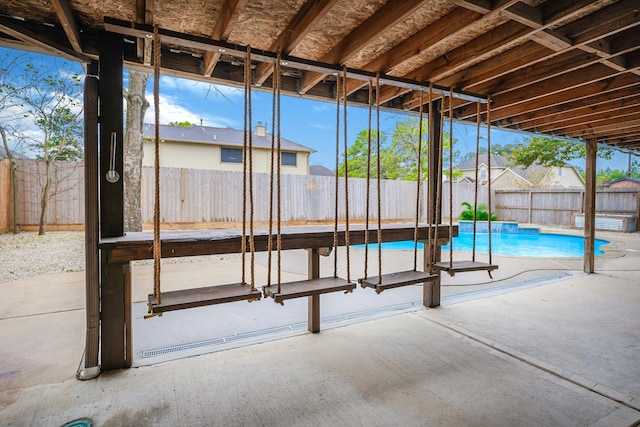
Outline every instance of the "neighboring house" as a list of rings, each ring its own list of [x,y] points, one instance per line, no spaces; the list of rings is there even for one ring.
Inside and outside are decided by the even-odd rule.
[[[220,128],[201,126],[182,127],[176,126],[160,125],[160,167],[167,167],[235,171],[243,171],[243,147],[245,136],[244,131],[230,128]],[[281,174],[309,175],[309,157],[314,150],[281,137]],[[259,122],[252,136],[253,154],[253,172],[258,173],[270,173],[271,167],[271,134],[266,133],[266,127]],[[144,151],[143,166],[154,166],[154,124],[145,124],[143,132],[145,141],[143,145]]]
[[[311,165],[309,174],[311,175],[318,176],[335,176],[335,172],[321,165]]]
[[[491,154],[491,181],[492,188],[497,189],[540,188],[584,188],[584,180],[574,166],[567,165],[560,167],[546,167],[538,165],[533,165],[527,168],[509,166],[505,158],[495,154]],[[457,164],[454,168],[462,173],[462,177],[457,181],[475,183],[475,167],[476,161],[475,157]],[[486,153],[478,155],[478,179],[481,184],[486,184],[488,177],[488,157]]]
[[[612,189],[636,189],[640,190],[640,179],[628,177],[624,177],[626,178],[622,178],[612,181],[604,186],[607,188]]]

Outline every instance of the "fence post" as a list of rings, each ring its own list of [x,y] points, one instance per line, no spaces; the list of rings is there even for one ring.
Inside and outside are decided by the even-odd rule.
[[[7,233],[9,229],[11,206],[11,167],[9,159],[0,159],[0,234]]]

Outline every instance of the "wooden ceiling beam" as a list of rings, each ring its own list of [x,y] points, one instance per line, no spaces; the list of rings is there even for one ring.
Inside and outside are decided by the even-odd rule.
[[[420,7],[425,3],[425,0],[397,0],[387,3],[348,35],[319,60],[331,64],[343,64],[373,40],[379,37],[410,16]],[[300,91],[304,93],[324,78],[325,74],[314,72],[307,72],[302,78]]]
[[[92,61],[88,56],[61,45],[46,36],[46,31],[37,31],[34,27],[25,25],[21,20],[20,23],[12,18],[0,17],[0,31],[32,47],[43,50],[51,55],[62,57],[71,61],[78,61],[84,63],[88,63]]]
[[[547,101],[543,105],[547,105],[552,102],[556,95],[560,98],[566,98],[563,94],[571,89],[577,89],[594,84],[600,81],[606,81],[616,75],[623,75],[627,73],[620,73],[612,74],[611,69],[601,64],[594,64],[587,67],[568,73],[563,74],[537,83],[521,89],[502,93],[493,97],[492,112],[492,117],[499,118],[506,118],[505,111],[516,108],[519,105],[529,104],[538,99],[543,99]]]
[[[621,119],[599,123],[591,123],[559,130],[558,133],[580,137],[589,134],[605,134],[609,135],[624,134],[631,132],[640,132],[640,113],[636,112],[634,114],[623,117]]]
[[[51,0],[51,3],[55,11],[59,21],[66,35],[73,50],[79,53],[83,53],[79,29],[68,0]]]
[[[249,0],[225,0],[222,9],[221,14],[211,34],[211,38],[217,40],[226,41],[228,38],[241,13]],[[222,53],[218,51],[207,51],[204,56],[203,65],[203,75],[206,77],[210,77]]]
[[[537,131],[547,133],[556,132],[566,134],[571,134],[575,132],[580,132],[586,129],[590,129],[596,131],[608,129],[626,129],[631,127],[640,128],[640,110],[636,108],[631,108],[627,111],[621,111],[618,113],[613,113],[609,112],[606,116],[596,120],[592,118],[582,117],[584,121],[581,123],[577,123],[566,126],[561,126],[553,125],[540,127]]]
[[[523,98],[514,98],[513,105],[503,104],[504,100],[509,103],[509,99],[505,99],[505,95],[500,95],[492,105],[492,116],[497,120],[504,120],[514,116],[530,113],[534,116],[536,111],[541,110],[566,103],[578,101],[628,88],[636,88],[640,83],[640,78],[627,72],[594,81],[586,85],[580,84],[573,86],[566,81],[572,78],[574,74],[563,79],[558,79],[554,83],[556,91],[546,94],[543,89],[534,99],[527,99],[527,93],[522,93]],[[463,107],[460,113],[462,119],[468,119],[474,116],[475,112],[472,108]],[[500,108],[496,112],[496,102]],[[557,85],[564,85],[562,89]]]
[[[595,115],[613,113],[619,110],[623,110],[627,108],[640,108],[640,100],[637,96],[637,90],[640,90],[640,85],[637,87],[632,87],[579,100],[555,105],[545,109],[510,117],[509,122],[510,125],[516,125],[523,130],[534,130],[541,126],[549,125],[560,126],[567,125],[584,120],[583,117],[590,117]]]
[[[338,0],[308,0],[289,23],[285,29],[271,46],[269,50],[286,54],[291,53],[295,48],[309,32],[313,30],[316,26],[336,4]],[[255,85],[262,85],[269,77],[272,73],[273,69],[273,64],[261,63],[255,68]]]

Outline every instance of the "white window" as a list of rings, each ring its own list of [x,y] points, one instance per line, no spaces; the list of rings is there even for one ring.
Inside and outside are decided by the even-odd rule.
[[[487,179],[487,170],[483,168],[480,171],[480,181],[486,181]]]

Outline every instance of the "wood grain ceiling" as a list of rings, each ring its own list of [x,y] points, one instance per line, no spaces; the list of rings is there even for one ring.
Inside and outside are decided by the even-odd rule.
[[[335,95],[335,75],[326,71],[347,66],[365,76],[379,73],[407,84],[395,84],[389,79],[380,92],[385,108],[418,109],[420,97],[415,86],[433,85],[492,99],[491,114],[492,125],[568,138],[591,139],[616,147],[639,151],[640,143],[640,0],[431,0],[109,0],[4,0],[0,6],[0,45],[50,53],[83,62],[95,58],[106,19],[113,23],[110,29],[125,33],[113,18],[139,29],[126,35],[126,61],[129,66],[145,67],[151,65],[151,43],[143,36],[146,25],[157,24],[162,30],[178,33],[171,43],[163,42],[163,71],[195,79],[234,85],[242,84],[242,59],[224,53],[219,42],[283,54],[297,60],[327,67],[283,67],[283,91],[323,100]],[[272,61],[254,61],[253,84],[266,89],[271,86]],[[367,78],[349,78],[347,87],[351,102],[367,102]],[[474,121],[478,105],[463,98],[454,100],[454,118]],[[189,40],[211,40],[211,49],[200,49],[203,45]]]

